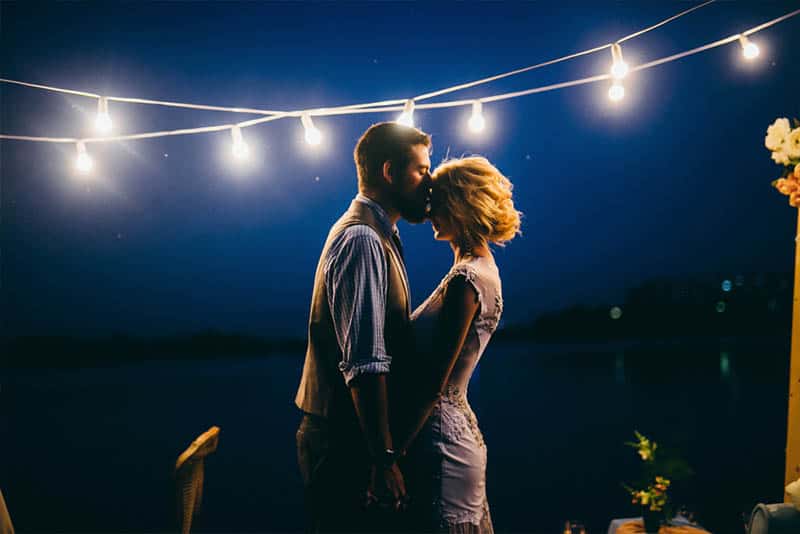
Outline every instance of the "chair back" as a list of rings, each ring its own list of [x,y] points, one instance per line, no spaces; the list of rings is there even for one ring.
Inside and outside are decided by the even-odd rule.
[[[189,534],[193,517],[199,513],[202,500],[204,477],[204,458],[215,451],[218,445],[220,429],[213,425],[211,428],[196,438],[188,448],[180,454],[176,462],[175,471],[177,486],[177,501],[179,505],[178,511],[181,524],[181,534]]]

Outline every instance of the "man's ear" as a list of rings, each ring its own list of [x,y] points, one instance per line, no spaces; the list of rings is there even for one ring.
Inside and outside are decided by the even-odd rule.
[[[383,178],[388,182],[386,183],[392,184],[393,182],[392,171],[391,166],[391,162],[387,160],[383,164],[382,170],[383,174]]]

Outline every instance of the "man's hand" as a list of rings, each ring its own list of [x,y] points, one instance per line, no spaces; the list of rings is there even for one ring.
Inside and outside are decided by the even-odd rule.
[[[407,503],[407,497],[404,478],[397,464],[398,463],[394,463],[389,466],[385,466],[373,464],[371,468],[369,485],[367,489],[367,506],[376,505],[386,508],[392,508],[396,511],[404,510]]]

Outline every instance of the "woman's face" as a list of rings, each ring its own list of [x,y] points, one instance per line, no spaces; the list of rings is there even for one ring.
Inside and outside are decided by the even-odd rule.
[[[435,179],[434,180],[431,195],[431,209],[429,217],[434,231],[434,239],[440,240],[452,241],[455,237],[455,228],[452,220],[449,216],[445,209],[445,205],[443,195],[445,194],[437,186]]]

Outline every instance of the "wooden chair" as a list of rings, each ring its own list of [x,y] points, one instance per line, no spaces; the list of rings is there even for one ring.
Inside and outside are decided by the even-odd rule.
[[[204,458],[216,450],[218,444],[220,429],[216,425],[211,428],[196,438],[192,443],[178,458],[176,462],[175,471],[177,486],[179,509],[179,515],[181,522],[181,533],[189,534],[193,517],[199,513],[202,497],[204,477]]]
[[[14,534],[14,529],[5,501],[3,497],[2,491],[0,491],[0,534]]]

